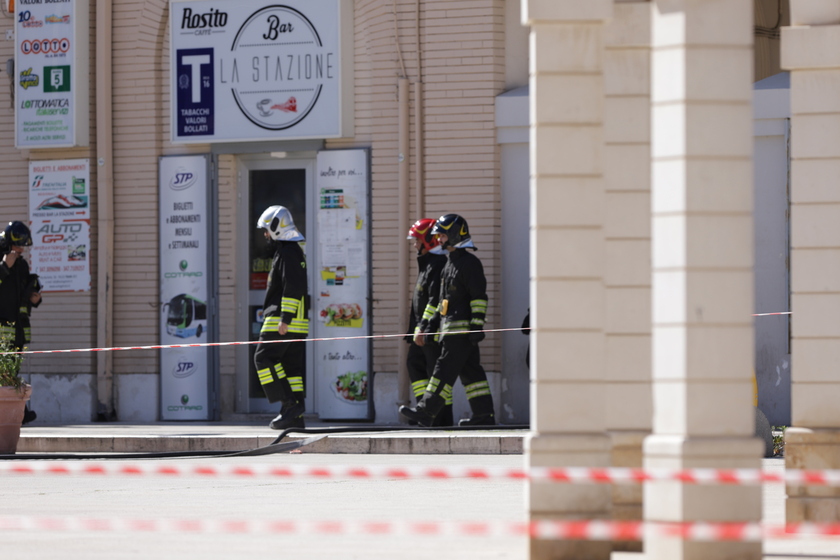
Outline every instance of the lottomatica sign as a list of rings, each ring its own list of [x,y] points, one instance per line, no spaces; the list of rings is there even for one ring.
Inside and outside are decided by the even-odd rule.
[[[264,0],[245,0],[233,3],[228,0],[200,1],[172,0],[170,4],[171,24],[171,126],[173,143],[197,143],[342,137],[352,135],[352,0],[289,0],[278,4]]]

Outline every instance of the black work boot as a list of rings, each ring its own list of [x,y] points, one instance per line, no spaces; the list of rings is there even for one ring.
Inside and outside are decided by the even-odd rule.
[[[280,413],[270,422],[269,427],[274,430],[281,430],[289,428],[304,428],[305,426],[303,415],[305,408],[303,401],[291,401],[282,404]]]
[[[27,424],[35,420],[37,416],[36,412],[27,406],[26,405],[24,412],[23,420],[22,421],[22,425]]]
[[[491,426],[496,424],[494,414],[482,414],[478,415],[474,414],[471,418],[467,419],[461,419],[459,422],[459,426]]]
[[[453,407],[450,403],[450,405],[445,405],[440,411],[435,418],[433,424],[434,427],[445,427],[454,425]]]
[[[399,412],[402,416],[406,418],[411,422],[415,422],[420,425],[426,427],[430,427],[434,424],[435,417],[428,413],[428,412],[424,406],[419,405],[413,408],[404,405],[400,407]]]

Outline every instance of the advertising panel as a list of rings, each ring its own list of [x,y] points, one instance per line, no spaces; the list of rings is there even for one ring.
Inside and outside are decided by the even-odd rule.
[[[88,141],[88,38],[88,3],[80,0],[18,0],[15,15],[15,72],[14,76],[15,130],[15,140],[17,148],[34,148],[85,146]]]
[[[209,192],[208,161],[206,156],[174,156],[160,158],[159,181],[159,235],[161,312],[160,317],[160,345],[170,345],[209,342],[210,322],[212,316],[210,251],[211,247],[211,226]],[[209,347],[165,349],[160,350],[161,394],[161,416],[163,420],[210,420],[213,413],[210,401],[210,390],[213,364]]]
[[[171,24],[171,94],[172,100],[171,128],[173,142],[194,143],[339,137],[352,135],[352,27],[351,1],[347,0],[287,0],[281,4],[260,0],[242,0],[234,5],[227,0],[195,1],[172,0],[170,4]]]
[[[91,289],[91,282],[89,252],[90,248],[90,182],[89,159],[73,160],[34,161],[29,164],[29,194],[31,229],[33,240],[31,251],[31,273],[38,274],[45,292],[68,291],[87,291]]]
[[[311,312],[315,338],[367,336],[371,333],[370,300],[368,185],[369,180],[368,155],[365,150],[337,150],[318,152],[315,183],[318,198],[317,215],[317,280],[313,290],[313,306]],[[314,371],[319,417],[326,419],[369,419],[373,411],[371,404],[372,397],[370,347],[369,339],[315,341]]]

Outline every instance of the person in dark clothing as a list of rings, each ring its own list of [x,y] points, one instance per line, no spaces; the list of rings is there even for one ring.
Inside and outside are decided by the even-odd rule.
[[[0,264],[0,332],[12,339],[18,351],[22,350],[31,341],[30,322],[31,309],[40,305],[42,299],[40,282],[37,275],[31,274],[29,264],[22,255],[25,247],[32,245],[31,231],[23,222],[14,221],[9,223],[0,235],[0,253],[2,257]],[[36,419],[37,414],[27,404],[22,421],[24,425]]]
[[[305,427],[303,416],[305,405],[304,339],[308,336],[308,323],[306,303],[308,288],[305,257],[299,243],[305,237],[296,229],[290,211],[282,206],[271,206],[264,211],[256,226],[265,230],[264,235],[275,250],[268,279],[263,310],[264,321],[260,333],[260,341],[255,352],[254,360],[259,380],[269,403],[281,402],[280,412],[269,424],[270,429],[281,430],[292,427]],[[291,342],[272,342],[286,339]]]
[[[458,423],[462,426],[495,425],[494,405],[486,374],[480,362],[479,343],[486,336],[483,332],[487,310],[486,279],[481,261],[465,249],[474,247],[466,220],[458,214],[446,214],[437,220],[432,230],[448,253],[447,262],[442,272],[439,297],[430,299],[414,341],[421,347],[432,332],[439,330],[441,352],[436,362],[433,374],[419,403],[414,408],[403,406],[399,410],[403,416],[424,426],[431,426],[451,395],[454,382],[460,376],[473,416]]]
[[[409,327],[407,341],[410,345],[407,358],[407,367],[413,393],[419,404],[434,370],[435,364],[440,353],[440,345],[432,339],[426,340],[422,346],[414,343],[414,335],[420,332],[420,325],[429,300],[436,297],[440,289],[441,272],[447,260],[438,241],[431,232],[436,220],[430,219],[420,219],[410,227],[407,239],[413,242],[417,252],[418,276],[412,296]],[[449,394],[442,409],[435,418],[434,426],[453,426],[452,395]]]

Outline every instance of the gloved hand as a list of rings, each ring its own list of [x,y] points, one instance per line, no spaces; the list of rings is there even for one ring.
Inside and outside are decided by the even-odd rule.
[[[468,335],[469,341],[476,347],[485,337],[485,333],[480,331],[471,331]]]

